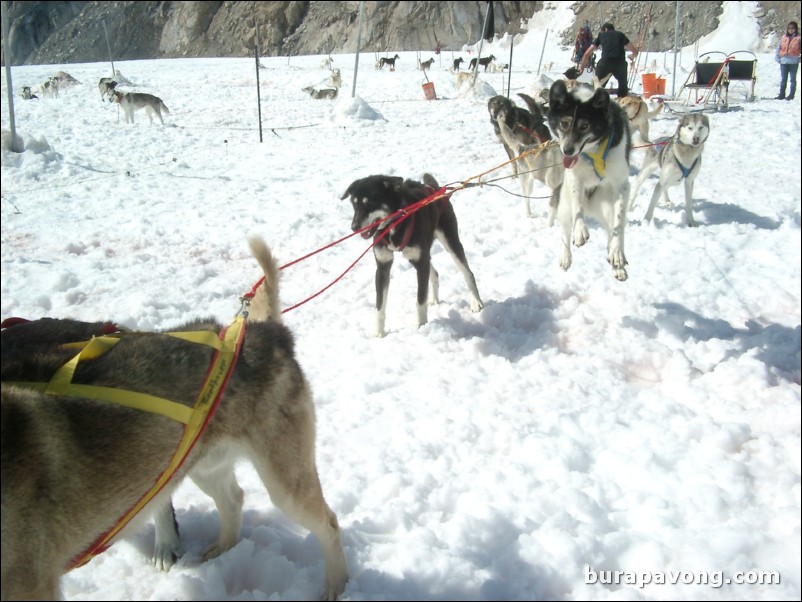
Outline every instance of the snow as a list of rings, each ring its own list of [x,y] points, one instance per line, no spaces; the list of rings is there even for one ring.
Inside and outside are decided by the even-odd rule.
[[[312,100],[300,89],[326,81],[320,56],[261,58],[262,143],[258,132],[254,59],[193,59],[115,62],[137,90],[158,94],[171,110],[164,127],[137,112],[133,126],[100,98],[95,82],[111,72],[108,64],[12,66],[17,128],[26,145],[23,153],[2,152],[2,316],[108,319],[141,330],[168,329],[195,317],[234,318],[242,296],[260,276],[245,239],[261,234],[284,265],[350,234],[351,204],[339,198],[354,179],[377,173],[417,178],[430,171],[441,184],[456,185],[484,172],[494,184],[457,190],[452,198],[465,248],[486,308],[471,313],[465,283],[438,242],[432,259],[440,274],[440,304],[429,308],[429,324],[416,328],[414,269],[400,256],[393,267],[385,338],[374,338],[374,263],[369,255],[345,272],[369,244],[354,237],[283,270],[281,298],[287,308],[313,295],[345,273],[335,286],[284,315],[297,340],[297,354],[316,396],[318,467],[326,499],[338,516],[351,575],[344,600],[767,600],[800,599],[800,103],[775,101],[780,76],[771,48],[762,48],[748,3],[726,2],[721,29],[680,55],[677,86],[685,80],[698,50],[751,50],[758,53],[757,101],[738,103],[732,111],[710,113],[711,133],[695,189],[697,229],[685,227],[681,189],[671,189],[672,207],[659,205],[651,225],[642,220],[655,178],[643,185],[626,231],[629,280],[618,283],[606,261],[604,231],[594,222],[569,271],[559,269],[560,231],[547,226],[547,189],[536,185],[535,218],[528,219],[511,173],[489,122],[486,99],[506,88],[508,73],[479,73],[479,87],[461,95],[447,69],[457,54],[440,54],[429,74],[439,100],[425,101],[415,53],[402,53],[395,72],[374,70],[372,54],[363,52],[353,99],[354,55],[334,55],[344,81],[338,101]],[[212,501],[187,480],[173,497],[186,554],[168,573],[157,571],[149,561],[155,535],[152,525],[119,541],[109,551],[61,579],[66,600],[298,600],[319,598],[325,574],[318,541],[275,509],[249,463],[236,467],[245,495],[244,520],[238,545],[218,558],[201,564],[201,553],[216,536],[219,523]],[[569,3],[558,3],[529,22],[529,32],[513,46],[512,94],[532,91],[570,66],[570,49],[542,42],[573,22]],[[38,84],[61,68],[83,82],[52,99],[20,100],[21,86]],[[673,133],[677,117],[667,111],[651,122],[652,138]],[[483,46],[506,64],[510,37]],[[7,82],[3,73],[2,126],[8,129]],[[634,150],[632,184],[645,151]],[[770,574],[781,582],[741,584]],[[619,584],[609,584],[610,571],[623,571]]]

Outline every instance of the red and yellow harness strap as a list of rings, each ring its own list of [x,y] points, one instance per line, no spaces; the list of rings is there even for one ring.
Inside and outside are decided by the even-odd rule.
[[[70,563],[68,570],[82,566],[107,549],[115,536],[158,494],[181,466],[216,410],[240,353],[241,345],[245,332],[245,318],[239,315],[233,322],[219,333],[204,331],[164,333],[192,342],[212,347],[215,352],[201,391],[192,409],[179,403],[146,394],[100,386],[76,384],[71,382],[75,370],[80,360],[98,357],[116,345],[123,334],[114,334],[95,337],[89,341],[73,344],[81,347],[79,353],[57,371],[49,383],[23,382],[12,382],[7,384],[38,390],[51,395],[67,395],[104,401],[166,416],[185,425],[184,432],[170,462],[153,485],[116,523]]]

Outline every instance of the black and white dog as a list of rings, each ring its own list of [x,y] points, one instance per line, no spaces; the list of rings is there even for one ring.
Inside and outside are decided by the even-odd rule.
[[[491,97],[488,102],[488,110],[495,134],[503,146],[510,160],[514,159],[525,149],[551,140],[551,135],[542,110],[534,99],[523,93],[518,94],[526,103],[530,110],[519,107],[506,97],[499,95]],[[522,180],[526,217],[533,217],[530,202],[533,178],[544,182],[551,177],[546,175],[542,169],[533,166],[528,167],[526,162],[522,162],[525,171]],[[521,170],[517,161],[512,163],[514,176],[519,177]],[[560,161],[559,169],[560,175],[556,184],[557,188],[562,180],[562,166]],[[503,134],[501,128],[502,124],[505,128]],[[540,167],[546,167],[545,163]]]
[[[571,242],[579,248],[587,242],[589,234],[585,219],[586,214],[599,221],[608,232],[607,258],[612,267],[614,278],[623,281],[627,279],[624,234],[627,218],[626,214],[629,196],[629,156],[631,146],[627,120],[620,106],[612,101],[607,91],[601,88],[592,91],[580,86],[569,93],[564,80],[558,80],[550,87],[548,122],[559,143],[562,152],[565,171],[559,199],[557,215],[563,229],[562,249],[560,265],[565,271],[572,265]]]
[[[396,60],[400,58],[398,54],[396,54],[391,58],[383,57],[379,59],[378,64],[380,69],[383,69],[384,66],[387,65],[389,66],[391,71],[395,71],[395,64]]]
[[[453,258],[468,285],[471,311],[478,312],[483,308],[473,273],[470,269],[458,233],[458,224],[454,209],[447,195],[421,206],[416,206],[409,212],[402,211],[437,192],[441,188],[430,174],[424,174],[422,182],[385,175],[373,175],[353,181],[341,198],[350,197],[354,212],[351,228],[355,232],[362,230],[362,238],[374,238],[374,254],[376,262],[376,304],[377,312],[376,335],[382,337],[385,333],[385,317],[391,269],[395,252],[400,252],[415,267],[417,275],[417,309],[418,327],[427,323],[427,302],[438,303],[439,275],[431,264],[431,247],[436,237]]]
[[[693,185],[701,167],[703,149],[710,132],[710,125],[708,115],[688,113],[681,117],[676,132],[671,138],[656,140],[656,147],[649,147],[643,165],[636,181],[636,185],[630,203],[630,209],[634,206],[638,191],[643,182],[653,172],[659,168],[659,180],[656,185],[644,219],[647,223],[651,221],[656,204],[661,194],[665,203],[669,206],[668,189],[681,183],[684,185],[686,222],[689,227],[698,226],[693,216]]]

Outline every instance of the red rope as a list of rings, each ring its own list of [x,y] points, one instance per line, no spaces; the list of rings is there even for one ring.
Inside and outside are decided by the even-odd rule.
[[[432,202],[448,197],[452,193],[446,194],[446,187],[442,187],[432,194],[416,202],[366,226],[301,257],[279,267],[279,270],[283,270],[334,246],[357,234],[361,233],[383,224],[400,216],[394,224],[400,224],[424,206]],[[321,289],[305,299],[282,310],[282,314],[290,311],[310,301],[320,295],[342,279],[358,262],[390,232],[390,228],[385,228],[360,255],[357,259],[350,264],[338,277]],[[243,297],[244,300],[250,300],[264,280],[263,275]]]

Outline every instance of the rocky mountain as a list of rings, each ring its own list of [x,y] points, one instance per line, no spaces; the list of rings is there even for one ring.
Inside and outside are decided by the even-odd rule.
[[[356,48],[360,1],[167,1],[141,0],[135,1],[7,1],[9,26],[8,44],[13,64],[53,64],[115,60],[190,57],[220,57],[253,55],[258,24],[261,56],[352,53]],[[444,2],[438,1],[365,1],[361,50],[381,52],[426,49],[460,50],[464,44],[474,44],[480,37],[488,3],[481,1]],[[676,2],[618,2],[574,1],[575,25],[560,33],[563,44],[572,44],[578,27],[587,22],[595,33],[603,21],[611,21],[642,47],[655,51],[671,49],[674,39]],[[553,7],[554,2],[526,1],[493,1],[493,24],[496,35],[524,32],[528,20]],[[716,28],[722,1],[704,2],[679,2],[681,14],[680,41],[686,46]],[[787,21],[799,19],[800,2],[765,1],[757,3],[757,16],[764,36],[784,30]]]

